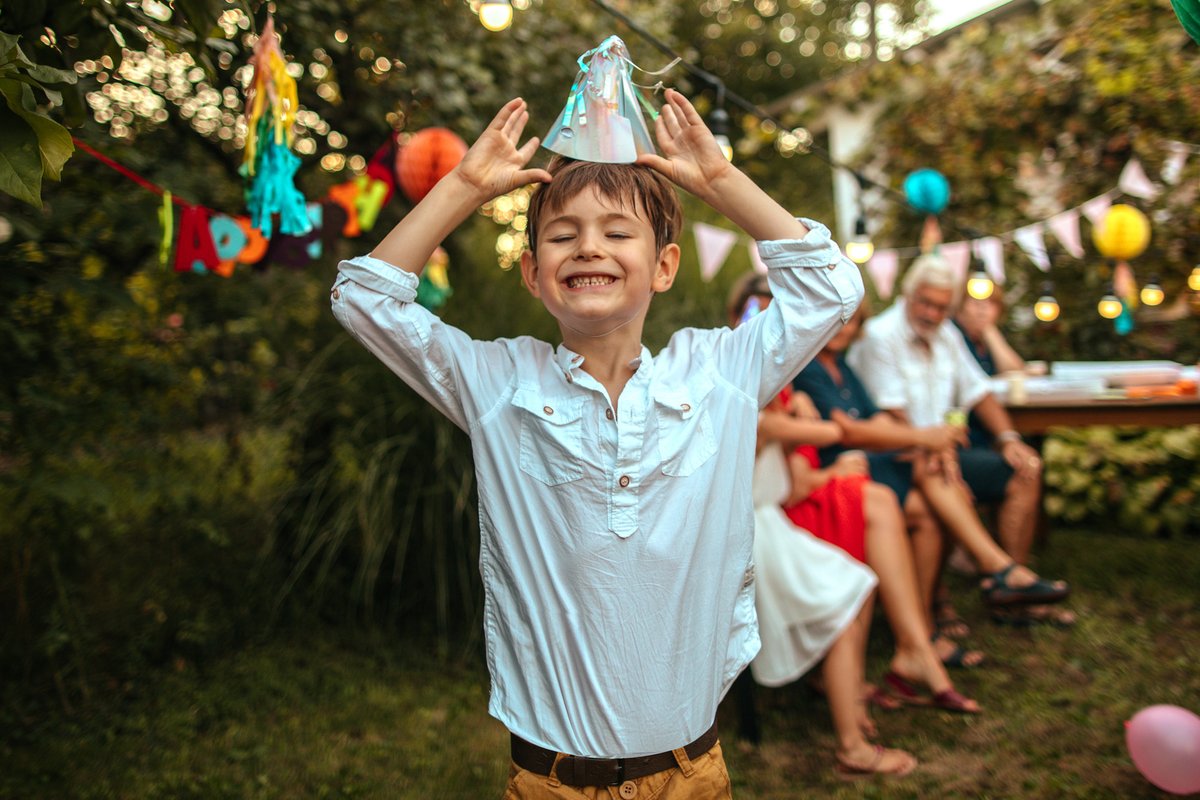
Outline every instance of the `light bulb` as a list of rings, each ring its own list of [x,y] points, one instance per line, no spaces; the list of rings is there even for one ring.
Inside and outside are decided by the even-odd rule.
[[[874,253],[874,245],[867,233],[865,219],[860,216],[856,223],[854,236],[846,243],[845,250],[847,257],[857,264],[863,264],[870,260]]]
[[[487,30],[495,32],[507,29],[511,24],[513,16],[513,10],[509,0],[482,0],[478,12],[481,23]]]
[[[1057,319],[1060,313],[1060,307],[1056,299],[1051,295],[1043,295],[1034,303],[1034,313],[1036,318],[1043,322],[1051,322]]]
[[[969,276],[966,288],[968,295],[975,299],[983,300],[991,296],[994,290],[994,284],[990,277],[985,273],[981,271],[975,271]]]
[[[1110,292],[1100,299],[1097,307],[1098,313],[1103,317],[1107,319],[1114,319],[1120,316],[1124,308],[1122,302],[1114,295]]]
[[[733,147],[728,135],[730,116],[719,104],[710,112],[707,124],[726,160],[732,162],[734,153]]]
[[[1161,304],[1165,297],[1165,293],[1158,281],[1157,276],[1153,276],[1148,283],[1144,285],[1140,291],[1140,299],[1142,304],[1148,306],[1156,306]]]
[[[1197,292],[1200,292],[1200,265],[1197,265],[1189,275],[1187,283],[1190,290]]]

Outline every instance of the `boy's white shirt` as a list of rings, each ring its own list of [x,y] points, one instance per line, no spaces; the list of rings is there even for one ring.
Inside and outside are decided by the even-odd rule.
[[[335,316],[355,337],[471,438],[478,485],[487,657],[492,683],[489,711],[516,735],[551,750],[599,758],[633,757],[672,750],[697,738],[713,723],[719,701],[759,648],[751,558],[753,522],[751,487],[758,411],[813,357],[860,303],[864,289],[856,266],[844,258],[821,224],[802,219],[811,230],[803,239],[759,242],[775,298],[766,311],[736,329],[681,329],[656,358],[644,346],[612,420],[608,393],[582,367],[583,356],[529,337],[476,341],[414,302],[418,276],[367,256],[342,262],[331,296]]]

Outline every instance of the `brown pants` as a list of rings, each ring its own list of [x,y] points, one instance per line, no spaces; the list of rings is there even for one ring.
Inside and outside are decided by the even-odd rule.
[[[682,748],[673,752],[677,762],[676,767],[629,781],[619,786],[573,787],[561,783],[552,771],[550,776],[539,775],[511,764],[509,780],[503,800],[731,800],[732,796],[730,781],[719,741],[705,754],[693,760],[689,759]]]

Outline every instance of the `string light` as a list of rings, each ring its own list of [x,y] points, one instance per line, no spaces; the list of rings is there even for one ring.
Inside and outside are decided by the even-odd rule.
[[[867,232],[865,217],[859,216],[856,223],[854,236],[847,243],[845,249],[846,254],[854,263],[863,264],[870,260],[874,253],[874,245]]]
[[[717,105],[710,113],[707,122],[708,126],[727,161],[732,162],[734,153],[732,144],[728,135],[730,120],[729,115],[721,105]]]
[[[1056,299],[1053,294],[1053,284],[1047,281],[1042,288],[1042,294],[1034,304],[1034,315],[1039,321],[1046,322],[1052,322],[1057,319],[1060,313],[1060,307]]]
[[[969,276],[966,288],[968,295],[975,299],[983,300],[989,298],[994,291],[994,282],[984,271],[976,270]]]
[[[507,29],[511,24],[513,16],[513,10],[509,0],[481,0],[478,12],[481,23],[487,30],[495,32]]]
[[[1140,292],[1140,299],[1142,304],[1146,306],[1157,306],[1161,304],[1165,297],[1165,293],[1159,282],[1158,276],[1152,276],[1149,282],[1143,286]]]
[[[1115,319],[1120,316],[1124,308],[1123,303],[1114,294],[1111,282],[1107,288],[1106,293],[1099,302],[1097,308],[1098,313],[1103,317],[1107,319]]]
[[[1196,265],[1189,275],[1187,283],[1190,290],[1197,292],[1200,292],[1200,265]]]

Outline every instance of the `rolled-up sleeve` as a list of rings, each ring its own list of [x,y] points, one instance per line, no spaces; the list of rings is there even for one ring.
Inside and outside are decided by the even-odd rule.
[[[749,347],[763,355],[751,361],[760,365],[757,390],[759,406],[765,405],[808,364],[841,326],[853,315],[864,295],[863,281],[856,265],[844,256],[831,238],[828,228],[818,222],[800,218],[810,232],[802,239],[761,241],[757,245],[760,256],[768,269],[768,279],[774,299],[767,310],[734,333],[750,337]]]
[[[331,293],[333,315],[345,329],[419,394],[465,431],[476,413],[471,400],[473,393],[461,380],[463,374],[480,375],[472,366],[480,359],[480,349],[492,344],[474,340],[415,302],[419,279],[417,275],[370,256],[361,256],[341,263]],[[492,357],[506,358],[507,351],[497,346]]]

